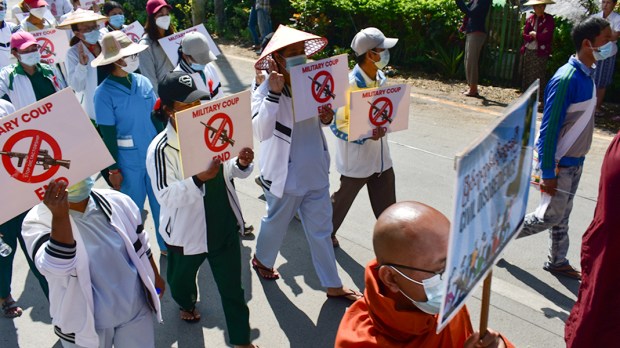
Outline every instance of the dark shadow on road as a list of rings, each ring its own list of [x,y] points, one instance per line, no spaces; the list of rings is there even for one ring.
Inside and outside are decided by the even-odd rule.
[[[542,311],[546,318],[558,318],[564,322],[567,320],[569,315],[565,312],[559,312],[550,308],[544,307],[546,308],[542,308]]]
[[[32,272],[29,269],[25,282],[23,291],[19,299],[16,299],[20,307],[25,311],[29,308],[32,308],[30,315],[33,322],[42,322],[47,324],[51,324],[51,319],[49,315],[49,303],[42,290],[39,282]],[[51,327],[50,330],[54,330]]]
[[[291,302],[278,286],[277,282],[261,280],[267,301],[272,309],[279,324],[279,329],[283,331],[288,339],[290,347],[328,347],[333,346],[340,321],[350,302],[341,300],[326,300],[321,308],[316,326],[313,322],[307,315]]]
[[[243,83],[236,73],[234,68],[229,61],[226,56],[222,54],[218,58],[216,62],[215,62],[224,76],[223,76],[226,80],[227,84],[226,86],[229,90],[227,94],[237,93],[246,90],[251,86]]]
[[[2,318],[0,320],[0,347],[19,347],[18,342],[18,337],[17,330],[14,323],[14,320],[19,320],[19,318],[10,319]]]
[[[508,104],[492,100],[487,98],[483,96],[479,97],[482,99],[482,105],[485,106],[497,106],[504,107],[508,106]]]
[[[358,289],[363,292],[365,285],[364,279],[365,271],[365,266],[360,264],[345,251],[340,247],[335,249],[336,259],[338,263],[352,279]]]
[[[579,288],[580,286],[580,282],[576,280],[564,277],[558,276],[556,276],[562,285],[570,291],[576,296],[578,295]]]
[[[528,272],[517,266],[510,263],[503,259],[502,259],[497,263],[497,267],[506,269],[512,275],[549,300],[568,312],[570,312],[574,304],[573,300],[542,281]],[[577,284],[578,281],[574,280]]]

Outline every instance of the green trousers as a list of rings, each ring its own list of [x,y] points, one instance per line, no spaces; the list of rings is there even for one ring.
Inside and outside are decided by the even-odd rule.
[[[13,264],[15,254],[18,241],[28,263],[30,269],[37,279],[46,297],[49,298],[49,291],[47,282],[45,278],[38,270],[29,256],[23,239],[21,235],[21,226],[27,212],[25,212],[0,225],[0,234],[3,234],[2,238],[13,250],[9,256],[5,257],[0,257],[0,298],[7,298],[11,293],[11,288]]]
[[[168,247],[168,258],[167,279],[172,297],[183,310],[193,310],[197,299],[197,290],[196,277],[199,269],[204,260],[208,259],[221,299],[228,331],[228,337],[231,344],[236,345],[245,345],[250,343],[249,310],[246,303],[241,278],[241,252],[239,239],[236,230],[223,233],[210,230],[208,236],[209,253],[205,253],[194,255],[185,255],[176,248]]]

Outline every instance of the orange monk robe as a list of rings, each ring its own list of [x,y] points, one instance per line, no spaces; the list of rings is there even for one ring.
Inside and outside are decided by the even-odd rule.
[[[444,348],[463,347],[465,341],[473,332],[470,318],[467,310],[464,306],[440,333],[436,335],[437,321],[437,315],[430,315],[419,310],[403,311],[396,310],[396,304],[393,299],[384,295],[386,290],[380,283],[376,269],[377,261],[373,260],[367,265],[365,275],[365,297],[355,302],[346,312],[339,327],[334,348],[376,347],[387,348],[395,347],[404,348],[423,347]],[[513,347],[510,343],[505,340],[507,347]]]

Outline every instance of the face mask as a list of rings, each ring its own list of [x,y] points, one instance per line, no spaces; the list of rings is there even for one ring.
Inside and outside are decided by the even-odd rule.
[[[1,12],[0,10],[0,21],[4,21],[6,14],[6,10],[2,10]]]
[[[44,16],[47,10],[45,7],[40,7],[38,8],[34,8],[30,9],[30,14],[40,19],[42,19]]]
[[[39,51],[34,51],[36,52],[26,53],[20,54],[20,62],[28,66],[34,66],[39,63],[40,63],[41,55]]]
[[[84,34],[84,38],[86,42],[92,45],[96,44],[99,40],[101,33],[99,30],[94,30]]]
[[[126,64],[126,66],[122,66],[117,64],[121,69],[128,73],[131,73],[137,70],[139,66],[139,55],[134,58],[130,57],[126,57],[123,59]]]
[[[122,14],[118,14],[109,17],[109,23],[112,27],[117,28],[121,28],[125,21],[125,16]]]
[[[164,30],[168,30],[171,21],[171,17],[169,15],[167,16],[163,16],[156,19],[156,25],[160,28]]]
[[[204,71],[206,65],[195,63],[191,63],[190,65],[193,70],[198,71]]]
[[[88,198],[94,185],[94,180],[90,177],[89,177],[67,188],[68,194],[68,202],[75,203],[80,202]]]
[[[291,57],[285,58],[286,66],[286,70],[289,71],[292,67],[305,64],[307,60],[307,58],[305,54],[301,54],[303,55],[299,55]]]
[[[421,282],[412,279],[404,274],[394,267],[389,266],[394,270],[408,280],[419,285],[423,285],[427,301],[423,302],[416,301],[399,289],[399,291],[417,307],[424,312],[428,314],[434,315],[439,313],[443,296],[443,282],[440,275],[438,274],[428,279],[426,279]]]
[[[597,48],[592,47],[595,60],[599,61],[607,59],[607,58],[611,57],[613,48],[613,44],[611,41],[606,44]]]
[[[388,50],[385,50],[381,52],[375,52],[378,53],[380,56],[380,60],[375,62],[374,61],[375,66],[379,69],[384,69],[382,68],[386,67],[389,62],[390,58],[390,55]]]

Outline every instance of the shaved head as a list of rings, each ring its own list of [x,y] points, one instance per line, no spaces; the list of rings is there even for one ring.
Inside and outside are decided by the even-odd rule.
[[[412,201],[407,201],[394,204],[384,211],[378,219],[373,232],[373,247],[379,264],[388,263],[398,263],[426,269],[437,269],[441,263],[445,263],[447,252],[450,228],[450,224],[448,220],[442,213],[427,205]]]

